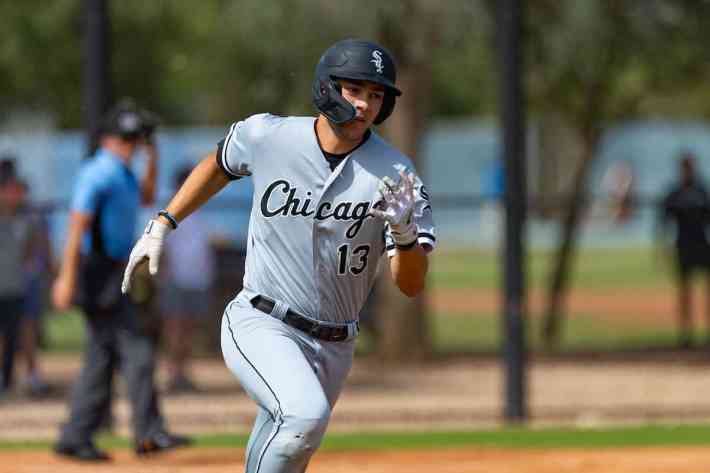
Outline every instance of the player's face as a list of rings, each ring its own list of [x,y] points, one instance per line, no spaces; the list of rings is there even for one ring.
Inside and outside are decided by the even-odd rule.
[[[356,113],[355,119],[343,125],[340,129],[351,139],[360,139],[365,132],[370,128],[378,115],[382,106],[385,94],[385,89],[382,85],[367,81],[351,80],[341,79],[339,82],[341,86],[341,93],[343,97],[355,107]]]

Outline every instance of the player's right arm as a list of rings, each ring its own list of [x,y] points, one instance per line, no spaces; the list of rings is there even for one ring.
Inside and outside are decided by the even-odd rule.
[[[179,223],[200,207],[227,185],[231,181],[218,165],[214,153],[203,159],[193,170],[165,209]],[[131,252],[122,283],[122,293],[130,291],[133,273],[139,263],[148,260],[149,273],[153,275],[157,274],[165,238],[172,227],[171,222],[165,216],[160,216],[149,222],[143,234],[136,244]]]
[[[231,181],[251,174],[251,142],[255,131],[267,116],[257,116],[235,123],[231,126],[225,138],[218,145],[217,151],[203,159],[194,169],[165,209],[175,222],[162,215],[149,222],[143,234],[132,250],[124,275],[122,286],[122,293],[130,291],[132,275],[138,264],[147,260],[150,275],[157,274],[164,241],[168,233],[182,220],[196,210],[222,189]]]
[[[226,186],[231,181],[228,177],[217,164],[216,158],[214,152],[201,161],[193,170],[165,209],[179,222],[181,221],[207,202],[211,198]],[[166,218],[162,216],[158,218],[166,225],[170,223]]]

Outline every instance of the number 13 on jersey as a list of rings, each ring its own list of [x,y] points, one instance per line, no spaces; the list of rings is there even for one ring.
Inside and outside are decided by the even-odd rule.
[[[346,275],[348,271],[354,275],[359,275],[366,267],[368,263],[368,258],[370,251],[370,245],[366,244],[360,245],[354,248],[351,253],[350,249],[351,245],[347,243],[339,246],[337,250],[338,256],[338,276]]]

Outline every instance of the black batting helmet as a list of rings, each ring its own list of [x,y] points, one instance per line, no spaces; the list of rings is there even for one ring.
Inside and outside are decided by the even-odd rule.
[[[337,124],[342,124],[354,119],[356,112],[354,108],[347,100],[342,97],[340,86],[335,80],[339,78],[345,79],[364,80],[384,85],[386,91],[382,107],[374,123],[379,124],[385,121],[393,111],[396,97],[401,95],[401,91],[395,86],[396,78],[396,68],[391,54],[384,48],[374,43],[365,40],[355,39],[346,39],[336,43],[324,52],[316,67],[315,78],[313,85],[313,102],[317,109],[333,122]]]

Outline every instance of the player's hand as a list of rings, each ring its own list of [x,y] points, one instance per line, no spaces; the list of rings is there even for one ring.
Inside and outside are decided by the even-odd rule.
[[[52,286],[51,292],[52,304],[58,310],[65,311],[71,308],[75,289],[75,282],[69,278],[61,276],[56,278]]]
[[[165,237],[171,229],[168,225],[163,223],[159,219],[154,219],[148,223],[143,234],[132,250],[129,259],[124,275],[121,290],[124,295],[131,290],[132,276],[138,264],[147,259],[149,272],[153,276],[157,274]]]
[[[380,205],[371,209],[369,214],[375,217],[380,218],[389,224],[392,236],[397,246],[408,246],[415,242],[417,238],[416,226],[412,218],[415,206],[414,181],[414,173],[407,174],[401,170],[399,182],[395,182],[387,176],[382,179],[379,190],[381,196]]]

